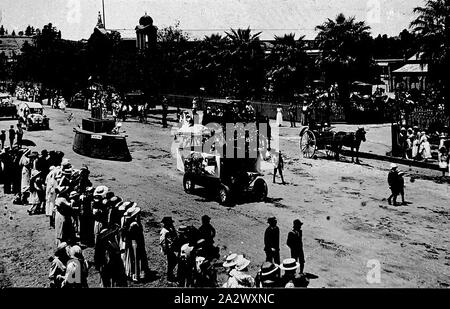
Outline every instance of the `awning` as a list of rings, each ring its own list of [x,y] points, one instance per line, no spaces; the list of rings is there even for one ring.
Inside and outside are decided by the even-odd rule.
[[[428,65],[426,64],[420,64],[417,63],[413,64],[407,64],[400,68],[394,71],[393,72],[393,73],[398,74],[427,74],[428,72]]]

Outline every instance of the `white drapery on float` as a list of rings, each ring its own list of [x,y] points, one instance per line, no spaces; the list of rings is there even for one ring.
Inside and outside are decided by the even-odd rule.
[[[203,164],[206,172],[212,175],[220,176],[220,165],[221,153],[216,149],[205,149],[205,140],[210,139],[213,135],[213,130],[200,124],[195,124],[191,126],[187,123],[174,133],[174,141],[172,147],[172,154],[176,159],[177,170],[178,170],[184,173],[185,169],[184,163],[186,158],[191,158],[195,155],[198,160],[200,155],[203,159]],[[272,158],[266,149],[259,149],[255,169],[261,173],[267,170],[272,171],[273,169]],[[215,142],[217,145],[224,142],[223,133],[221,127],[214,131]],[[215,160],[215,168],[211,164],[211,160]]]

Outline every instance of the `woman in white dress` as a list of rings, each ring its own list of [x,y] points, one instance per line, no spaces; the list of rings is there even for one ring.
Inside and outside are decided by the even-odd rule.
[[[277,107],[276,124],[279,127],[281,127],[283,122],[282,109],[281,105],[278,105]]]
[[[56,191],[55,191],[58,185],[58,181],[57,181],[56,177],[58,170],[54,168],[56,167],[51,165],[50,170],[50,171],[46,177],[46,198],[45,211],[46,215],[49,219],[49,221],[50,227],[54,227],[54,215],[55,205],[56,195]]]
[[[419,152],[423,160],[431,159],[432,157],[430,144],[429,143],[426,134],[422,133],[422,136],[420,140]]]

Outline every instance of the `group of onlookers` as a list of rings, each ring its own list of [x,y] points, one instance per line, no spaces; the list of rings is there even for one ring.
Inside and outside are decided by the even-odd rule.
[[[264,287],[306,287],[309,283],[307,276],[303,273],[305,261],[303,251],[301,221],[296,218],[292,231],[288,232],[287,244],[291,252],[291,257],[280,262],[279,231],[276,218],[272,217],[268,219],[269,226],[266,231],[264,237],[266,259],[255,277],[249,274],[248,267],[251,261],[242,254],[230,253],[222,265],[226,271],[227,277],[225,283],[219,284],[216,267],[219,257],[219,249],[214,246],[215,229],[211,225],[209,216],[205,215],[202,218],[202,224],[198,229],[193,226],[179,226],[178,231],[174,226],[174,220],[170,217],[164,217],[162,221],[163,225],[160,235],[161,252],[167,257],[167,281],[175,282],[181,287],[217,287],[221,286],[227,288]],[[178,264],[176,276],[173,271]],[[281,270],[285,271],[281,277]]]
[[[74,170],[68,159],[63,159],[59,166],[51,167],[45,183],[47,190],[46,200],[48,208],[55,208],[46,211],[50,218],[50,225],[55,227],[55,232],[57,249],[55,253],[55,258],[59,254],[73,258],[72,251],[74,247],[79,251],[78,257],[82,260],[82,252],[78,248],[90,247],[94,246],[94,264],[99,273],[103,287],[127,286],[128,280],[138,282],[147,278],[149,273],[142,225],[140,219],[141,210],[135,202],[122,200],[122,198],[114,194],[108,187],[101,185],[94,188],[89,178],[90,172],[85,165],[79,170]],[[64,287],[64,281],[57,281],[53,275],[54,268],[63,263],[58,259],[53,259],[50,277],[53,286]],[[83,270],[84,265],[78,275],[82,277],[77,284],[87,287],[87,271]],[[69,266],[65,265],[67,278]]]
[[[41,92],[38,86],[17,86],[15,90],[15,95],[19,100],[33,102],[39,101]]]
[[[418,127],[414,126],[413,128],[408,128],[402,127],[400,130],[398,140],[401,151],[401,156],[408,159],[426,161],[432,159],[432,152],[428,134],[424,131],[420,131]],[[447,146],[450,139],[444,132],[440,134],[438,134],[440,141],[438,148],[438,160],[439,166],[443,173],[449,172],[449,150]]]
[[[10,127],[8,131],[9,149],[11,149],[15,146],[16,146],[21,149],[22,144],[24,131],[22,127],[21,123],[18,123],[14,129],[14,125],[10,125]],[[1,129],[0,134],[0,151],[3,151],[7,146],[6,141],[7,143],[7,134],[5,129]]]

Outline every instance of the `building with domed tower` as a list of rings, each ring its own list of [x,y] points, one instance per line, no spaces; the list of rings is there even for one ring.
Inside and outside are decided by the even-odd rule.
[[[145,15],[139,19],[139,25],[135,27],[136,35],[136,46],[138,50],[148,49],[153,47],[156,43],[157,37],[157,28],[153,24],[153,20],[145,11]]]

